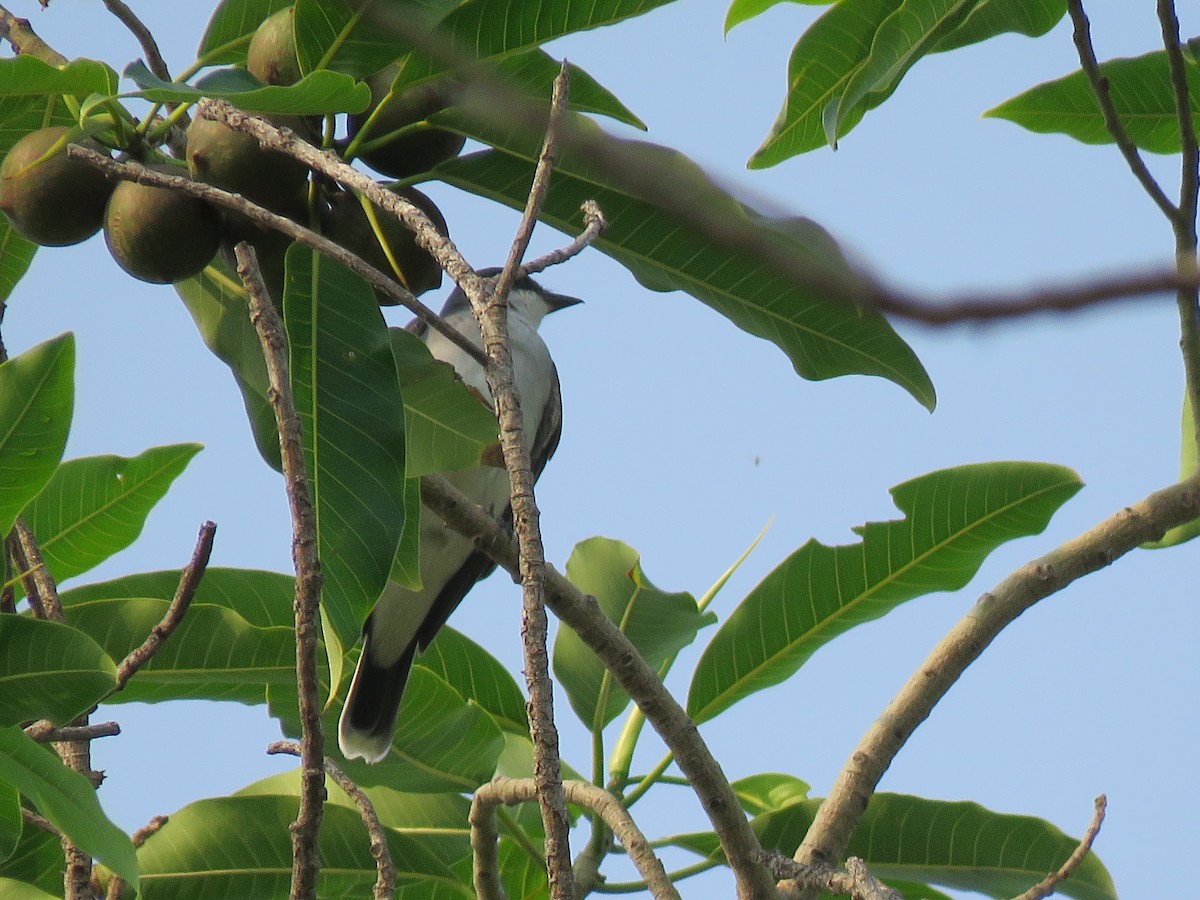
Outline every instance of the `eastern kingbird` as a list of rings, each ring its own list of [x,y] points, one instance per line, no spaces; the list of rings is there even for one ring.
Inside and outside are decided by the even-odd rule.
[[[493,571],[496,564],[465,538],[448,528],[433,512],[422,508],[419,558],[423,588],[415,592],[389,582],[363,627],[363,649],[339,723],[339,746],[346,757],[378,762],[389,753],[403,691],[415,654],[425,649],[473,585]],[[515,381],[527,435],[532,433],[531,458],[535,479],[556,449],[561,431],[562,410],[557,370],[537,329],[544,315],[582,302],[578,299],[548,292],[527,276],[515,281],[508,297],[508,326]],[[483,465],[476,468],[447,474],[447,480],[479,505],[511,524],[510,485],[505,469]],[[446,337],[417,321],[407,327],[423,339],[434,357],[452,365],[461,379],[491,403],[491,396],[482,366]],[[460,287],[450,295],[440,314],[444,319],[481,348],[481,334],[466,296]],[[482,269],[478,274],[485,277],[497,275],[500,269]]]

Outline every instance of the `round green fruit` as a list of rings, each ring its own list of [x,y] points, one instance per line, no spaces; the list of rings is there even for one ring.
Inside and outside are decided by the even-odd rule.
[[[152,283],[171,283],[199,274],[215,256],[220,242],[220,219],[215,210],[202,200],[174,190],[124,181],[116,187],[108,203],[104,223],[105,238],[110,252],[121,268],[134,277]],[[173,167],[157,167],[168,174],[183,174]]]
[[[271,15],[257,29],[248,48],[247,69],[265,84],[285,86],[293,84],[301,79],[302,75],[299,66],[295,36],[294,17],[295,7],[287,7]]]
[[[347,191],[334,198],[324,231],[327,237],[354,253],[379,270],[391,276],[415,295],[437,288],[442,283],[442,270],[429,253],[417,245],[414,233],[389,213],[375,206],[374,214],[400,273],[394,269],[377,238],[357,194]],[[389,190],[420,208],[432,221],[441,234],[448,235],[448,227],[440,211],[431,199],[414,188],[388,185]],[[382,305],[394,305],[395,301],[376,291],[377,301]]]
[[[196,117],[188,128],[186,155],[189,172],[194,179],[242,196],[273,211],[280,211],[288,205],[308,176],[308,168],[292,157],[275,151],[264,151],[254,137],[234,130],[222,122]]]
[[[407,129],[390,140],[360,155],[363,162],[380,173],[395,178],[405,178],[428,171],[438,164],[457,155],[465,145],[465,138],[453,132],[431,126],[425,122],[428,117],[452,105],[459,89],[458,83],[449,78],[441,78],[414,87],[393,98],[382,110],[372,123],[365,142],[385,137],[402,129]],[[348,131],[351,138],[355,137],[370,116],[387,95],[396,74],[396,67],[389,67],[366,79],[373,95],[371,106],[366,112],[348,116]]]
[[[112,183],[98,170],[83,162],[70,159],[64,152],[68,129],[61,127],[51,127],[27,134],[15,143],[0,166],[0,208],[8,217],[16,231],[29,240],[44,246],[64,246],[79,243],[97,232],[103,223],[105,206],[113,189]],[[92,140],[78,141],[100,152],[106,151]]]

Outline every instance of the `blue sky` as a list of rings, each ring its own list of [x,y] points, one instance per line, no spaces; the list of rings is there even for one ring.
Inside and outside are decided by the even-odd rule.
[[[588,303],[548,321],[543,330],[559,365],[566,407],[564,439],[538,490],[549,559],[561,567],[575,542],[600,533],[638,548],[647,575],[663,589],[702,592],[772,519],[771,531],[713,606],[721,617],[787,554],[810,538],[847,544],[854,524],[896,517],[887,488],[946,465],[1009,459],[1055,462],[1075,468],[1087,485],[1054,519],[1045,534],[1001,547],[965,591],[922,598],[822,649],[793,680],[737,706],[702,729],[731,777],[776,770],[804,778],[822,795],[871,721],[949,627],[1007,573],[1175,478],[1182,388],[1174,304],[1165,296],[1074,315],[938,330],[899,324],[934,379],[941,402],[932,416],[891,383],[864,377],[805,383],[776,348],[743,333],[689,296],[648,293],[607,257],[590,251],[542,280]],[[1111,147],[1087,147],[979,115],[1027,87],[1078,68],[1067,26],[1041,39],[1005,38],[920,62],[893,96],[839,144],[758,173],[743,168],[779,111],[791,44],[820,9],[784,4],[722,37],[723,4],[695,0],[553,45],[622,98],[650,127],[648,139],[678,147],[769,210],[806,214],[826,227],[876,274],[935,300],[959,290],[1013,290],[1168,261],[1171,231]],[[1186,876],[1168,862],[1192,851],[1197,788],[1176,766],[1176,754],[1198,740],[1195,545],[1163,552],[1137,552],[1034,608],[1002,635],[917,733],[885,777],[881,789],[981,802],[994,810],[1042,816],[1073,835],[1083,832],[1096,794],[1108,792],[1110,815],[1096,847],[1125,896],[1178,894]],[[11,353],[70,328],[79,336],[78,402],[68,454],[133,453],[167,442],[199,441],[207,446],[152,517],[143,539],[88,578],[182,565],[205,518],[219,523],[214,564],[288,570],[289,532],[281,481],[257,459],[231,377],[203,347],[174,291],[129,280],[95,238],[76,248],[43,251],[11,300],[3,335]],[[277,732],[261,708],[183,704],[111,709],[125,735],[96,744],[96,763],[109,774],[101,796],[114,820],[130,829],[199,797],[222,794],[287,765],[261,752]],[[11,6],[64,54],[101,57],[119,67],[141,54],[100,5],[56,2],[44,13],[32,3]],[[519,671],[519,590],[499,576],[476,589],[451,621]],[[431,189],[469,261],[495,265],[507,250],[516,216],[446,188]],[[1144,53],[1158,45],[1152,6],[1105,1],[1089,6],[1100,58]],[[206,17],[202,4],[139,4],[175,71],[188,63]],[[671,790],[638,806],[653,836],[704,828],[700,812]],[[588,739],[560,698],[565,758],[587,772]],[[1178,159],[1149,156],[1151,168],[1174,194]],[[726,891],[724,873],[696,881],[685,893]],[[679,692],[707,635],[677,663]],[[562,235],[539,228],[534,253],[564,243]],[[646,769],[662,755],[652,741],[634,767]],[[1184,10],[1184,35],[1200,29],[1195,10]]]

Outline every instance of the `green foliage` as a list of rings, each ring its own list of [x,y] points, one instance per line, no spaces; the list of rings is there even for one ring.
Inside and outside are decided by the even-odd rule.
[[[54,473],[62,456],[71,422],[74,402],[73,378],[75,351],[74,336],[66,334],[36,346],[0,365],[0,534],[8,534],[21,511],[46,485]]]
[[[58,725],[64,725],[92,706],[116,687],[116,667],[112,660],[89,634],[55,622],[12,615],[0,616],[0,726],[16,725],[33,720],[48,719]]]
[[[35,57],[20,55],[12,58],[0,60],[0,96],[8,97],[25,96],[36,97],[43,101],[49,95],[68,95],[83,98],[93,93],[108,96],[116,93],[118,78],[116,72],[102,62],[84,59],[75,60],[60,69],[52,66]]]
[[[448,684],[464,698],[490,713],[502,730],[519,734],[528,734],[528,726],[523,693],[513,677],[504,666],[483,648],[462,634],[447,626],[442,628],[427,650],[419,657],[419,665],[433,672]]]
[[[138,865],[130,839],[107,819],[101,809],[92,785],[80,774],[66,767],[51,750],[32,741],[18,726],[0,727],[0,781],[14,788],[33,803],[39,813],[65,833],[78,848],[94,856],[131,883],[137,882]]]
[[[1031,463],[991,463],[941,470],[892,488],[893,499],[907,518],[855,527],[862,540],[859,544],[829,547],[811,539],[754,588],[710,642],[698,664],[689,693],[687,711],[698,724],[707,721],[746,696],[790,678],[821,645],[854,626],[886,614],[902,602],[936,591],[956,590],[966,585],[988,554],[1003,542],[1042,531],[1055,511],[1082,486],[1076,475],[1064,467]]]
[[[20,801],[20,796],[17,791],[10,786],[0,786],[0,864],[8,859],[16,849],[20,839],[22,830],[22,815]]]
[[[1158,51],[1134,58],[1111,60],[1100,65],[1101,76],[1107,81],[1112,104],[1133,143],[1143,150],[1164,154],[1180,153],[1179,121],[1172,95],[1169,67],[1165,51]],[[1037,133],[1061,133],[1087,144],[1112,144],[1113,140],[1106,127],[1085,74],[1080,70],[1062,78],[1036,86],[988,111],[985,115],[1006,119]],[[1200,128],[1200,64],[1192,60],[1185,64],[1194,127]]]
[[[404,414],[388,332],[371,291],[359,277],[302,247],[295,246],[288,252],[284,312],[291,350],[290,372],[294,397],[303,428],[305,459],[316,517],[318,548],[325,578],[321,602],[342,644],[355,644],[364,621],[386,583],[405,518],[405,461]]]

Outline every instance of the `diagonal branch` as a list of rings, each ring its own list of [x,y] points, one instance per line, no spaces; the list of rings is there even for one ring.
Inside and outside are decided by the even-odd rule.
[[[1095,799],[1093,818],[1086,832],[1077,847],[1059,869],[1013,900],[1043,900],[1053,894],[1060,883],[1068,878],[1082,862],[1090,851],[1104,821],[1107,805],[1106,795],[1101,795]]]
[[[147,65],[153,74],[164,81],[170,81],[171,77],[167,65],[151,32],[126,3],[121,0],[102,0],[104,5],[133,35],[139,43],[146,58]]]
[[[293,529],[292,554],[296,578],[294,603],[297,659],[297,684],[302,731],[300,776],[301,784],[298,818],[292,825],[293,861],[291,896],[296,899],[315,897],[320,864],[317,844],[325,797],[324,743],[318,675],[317,642],[319,635],[319,602],[323,577],[317,555],[316,520],[303,458],[301,425],[294,403],[289,375],[287,339],[282,322],[267,292],[252,248],[244,242],[235,247],[239,274],[249,294],[249,314],[261,342],[268,373],[269,385],[268,397],[274,412],[279,436],[282,465]]]
[[[794,858],[804,865],[832,865],[843,856],[869,798],[900,749],[967,668],[1009,623],[1041,600],[1057,592],[1078,579],[1104,568],[1142,544],[1160,539],[1167,530],[1200,517],[1200,474],[1155,492],[1038,559],[1024,565],[979,599],[973,609],[947,634],[874,723],[847,760]]]

